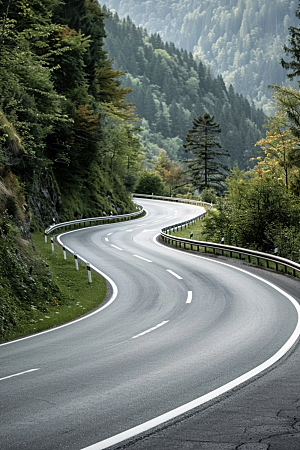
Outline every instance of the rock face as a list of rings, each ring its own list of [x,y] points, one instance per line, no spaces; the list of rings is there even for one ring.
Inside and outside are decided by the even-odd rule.
[[[61,203],[61,197],[58,188],[55,183],[51,172],[44,168],[43,171],[39,173],[35,173],[33,183],[28,194],[28,199],[29,207],[38,223],[43,226],[46,227],[54,223],[59,221],[59,210]]]

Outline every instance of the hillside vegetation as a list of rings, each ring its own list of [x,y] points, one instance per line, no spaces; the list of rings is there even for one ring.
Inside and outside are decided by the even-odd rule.
[[[143,28],[136,27],[130,18],[120,20],[117,14],[113,14],[105,20],[107,36],[105,40],[105,47],[110,58],[114,60],[114,69],[126,72],[121,84],[133,90],[126,98],[135,104],[137,116],[142,119],[141,124],[143,131],[139,134],[145,149],[148,163],[164,149],[171,160],[177,161],[186,159],[183,146],[186,136],[194,118],[206,112],[214,116],[222,131],[220,138],[222,146],[227,149],[230,155],[228,163],[232,169],[237,163],[241,169],[251,166],[250,158],[257,156],[256,142],[264,136],[265,132],[263,128],[266,118],[262,110],[257,108],[243,96],[236,93],[231,85],[227,88],[221,76],[215,77],[208,67],[185,50],[180,50],[173,44],[164,43],[158,34],[149,35]]]
[[[266,113],[271,114],[272,110],[271,96],[267,86],[273,83],[280,84],[286,80],[286,75],[279,63],[283,53],[283,45],[287,43],[289,27],[296,24],[295,14],[298,4],[296,0],[203,0],[199,1],[189,0],[161,0],[157,1],[133,0],[108,0],[104,2],[107,7],[117,12],[120,18],[130,17],[136,25],[146,28],[149,34],[159,34],[163,42],[173,42],[178,49],[182,48],[201,58],[202,63],[211,66],[215,75],[222,75],[226,85],[232,84],[237,92],[254,101],[258,107],[263,107]]]
[[[100,215],[112,212],[129,212],[135,209],[125,184],[131,172],[135,173],[139,166],[141,146],[133,133],[134,117],[130,105],[124,101],[129,90],[120,87],[118,79],[121,73],[114,71],[103,47],[105,15],[95,0],[81,0],[61,2],[54,0],[36,0],[26,1],[0,0],[1,28],[0,33],[0,260],[0,341],[22,334],[24,322],[32,320],[34,311],[47,312],[54,297],[60,305],[65,297],[49,274],[45,264],[37,254],[30,239],[32,231],[42,229],[53,222]]]

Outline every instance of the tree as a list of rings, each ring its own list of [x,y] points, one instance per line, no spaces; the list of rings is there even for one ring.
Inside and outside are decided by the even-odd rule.
[[[224,182],[229,171],[228,167],[224,162],[225,158],[229,156],[228,150],[223,149],[216,134],[221,132],[220,126],[214,120],[214,116],[210,116],[207,112],[193,120],[193,128],[189,130],[185,140],[187,141],[184,145],[186,153],[192,152],[195,157],[187,162],[188,170],[193,183],[198,189],[202,189],[212,187],[222,191],[224,187]]]
[[[136,192],[139,193],[151,195],[153,194],[156,195],[164,195],[165,193],[165,186],[161,177],[158,173],[153,172],[149,171],[143,171],[140,175],[138,183],[136,187]]]
[[[163,180],[169,188],[169,195],[171,196],[174,190],[187,184],[187,180],[186,175],[183,169],[172,161],[170,159],[167,155],[166,151],[162,150],[160,153],[154,166],[155,171],[161,176]]]
[[[285,114],[282,114],[282,111],[278,110],[275,116],[269,119],[267,135],[264,139],[260,140],[256,145],[260,146],[264,152],[265,158],[258,157],[258,164],[254,169],[255,172],[271,174],[280,183],[288,190],[291,186],[291,182],[294,172],[298,172],[297,165],[299,168],[300,162],[300,158],[298,145],[297,141],[291,131],[287,126]]]
[[[286,54],[290,57],[290,61],[287,61],[281,58],[281,63],[284,69],[293,71],[287,74],[287,78],[294,79],[296,76],[299,77],[300,73],[300,29],[296,27],[292,26],[289,27],[290,39],[289,37],[290,47],[284,44],[284,50]],[[295,12],[295,16],[300,20],[300,4]]]

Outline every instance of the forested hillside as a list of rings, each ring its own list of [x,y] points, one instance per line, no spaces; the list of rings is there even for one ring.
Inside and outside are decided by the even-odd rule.
[[[294,14],[299,4],[296,0],[180,0],[161,0],[157,1],[133,0],[105,0],[105,5],[112,10],[116,10],[121,18],[129,16],[137,26],[142,26],[151,34],[158,33],[164,42],[173,42],[177,48],[182,48],[200,57],[203,63],[211,65],[216,76],[221,74],[226,84],[232,84],[237,92],[256,102],[257,106],[264,107],[266,113],[271,113],[270,102],[270,93],[267,87],[273,83],[281,84],[286,79],[286,75],[279,63],[283,52],[283,45],[287,43],[288,28],[296,23]]]
[[[106,210],[116,211],[117,206],[124,210],[132,207],[129,194],[122,186],[128,171],[128,158],[131,153],[135,161],[139,148],[132,134],[132,108],[124,102],[128,90],[119,87],[119,72],[113,71],[103,47],[105,17],[96,0],[68,0],[65,5],[55,0],[33,0],[27,5],[26,1],[0,0],[0,8],[2,16],[0,56],[1,62],[0,85],[0,174],[5,183],[8,176],[17,176],[19,183],[23,183],[25,199],[39,224],[47,225],[53,220],[100,214]],[[7,195],[3,195],[2,209],[5,208]],[[122,139],[122,154],[118,146]]]
[[[70,220],[74,218],[99,216],[106,212],[128,212],[135,209],[126,185],[131,173],[135,173],[139,167],[141,145],[133,133],[133,115],[130,106],[124,101],[128,90],[119,86],[119,72],[113,70],[103,47],[105,17],[96,0],[68,0],[64,3],[56,0],[0,0],[0,225],[0,340],[14,336],[16,331],[22,332],[22,321],[31,320],[34,311],[46,311],[53,298],[60,299],[61,294],[43,262],[34,251],[30,238],[31,232],[57,221]]]
[[[114,68],[126,72],[126,76],[122,78],[122,84],[134,90],[126,97],[136,105],[136,113],[141,119],[140,124],[143,129],[140,136],[145,148],[148,164],[163,148],[171,160],[177,161],[186,158],[183,147],[186,136],[194,118],[206,112],[214,116],[222,131],[220,137],[222,146],[230,152],[229,166],[234,167],[237,163],[241,169],[248,167],[250,158],[257,155],[256,143],[264,134],[263,127],[265,116],[261,109],[258,109],[243,96],[236,93],[231,85],[227,88],[221,76],[214,77],[209,68],[185,50],[179,50],[173,43],[164,43],[158,34],[150,35],[142,27],[136,27],[130,18],[120,20],[117,14],[113,14],[105,20],[106,33],[105,48],[108,52],[108,56],[114,60]]]

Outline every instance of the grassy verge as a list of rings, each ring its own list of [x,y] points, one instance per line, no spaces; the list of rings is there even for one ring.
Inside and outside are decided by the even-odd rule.
[[[92,283],[89,283],[87,270],[86,266],[79,262],[79,271],[76,270],[73,256],[67,254],[67,260],[64,259],[62,248],[54,243],[54,252],[52,251],[50,242],[45,243],[43,234],[39,233],[32,236],[33,242],[37,252],[49,267],[48,276],[57,287],[57,294],[48,300],[47,307],[42,311],[37,309],[33,309],[32,317],[29,323],[23,326],[24,334],[29,334],[44,330],[59,325],[76,318],[90,311],[99,306],[106,296],[107,288],[105,280],[98,274],[92,272]]]

